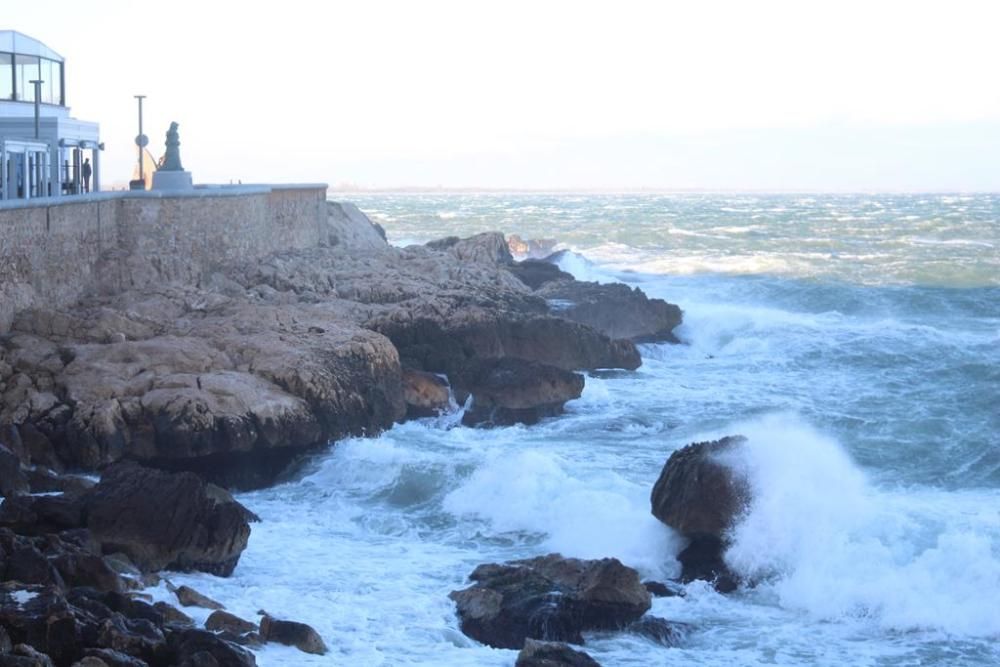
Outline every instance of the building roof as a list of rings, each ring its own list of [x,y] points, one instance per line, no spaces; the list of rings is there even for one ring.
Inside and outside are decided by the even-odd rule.
[[[22,54],[39,56],[60,62],[64,62],[64,58],[56,52],[41,42],[31,37],[17,31],[9,30],[0,30],[0,52],[10,52]]]

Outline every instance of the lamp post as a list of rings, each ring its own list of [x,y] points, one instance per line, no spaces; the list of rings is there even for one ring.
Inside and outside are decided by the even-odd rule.
[[[148,144],[148,139],[143,133],[143,99],[147,96],[143,95],[137,95],[133,96],[138,100],[138,125],[139,129],[138,134],[134,140],[139,149],[138,156],[139,180],[144,182],[143,151],[144,147]]]
[[[36,140],[40,137],[40,99],[41,85],[45,80],[35,79],[28,82],[34,85],[34,136]]]

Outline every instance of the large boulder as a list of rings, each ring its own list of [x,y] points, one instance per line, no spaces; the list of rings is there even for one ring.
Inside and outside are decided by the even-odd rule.
[[[465,403],[465,396],[471,394],[473,398],[472,406],[464,413],[463,422],[467,425],[507,425],[515,423],[533,424],[545,417],[560,414],[566,401],[580,398],[584,385],[584,379],[581,375],[552,366],[513,358],[482,360],[471,362],[453,378],[460,402]]]
[[[672,330],[682,322],[682,313],[679,307],[661,299],[649,298],[638,288],[633,288],[621,283],[603,284],[570,280],[552,280],[545,283],[535,292],[555,304],[554,313],[561,317],[590,326],[614,339],[628,339],[637,342],[679,342]]]
[[[255,517],[222,489],[206,483],[193,473],[171,473],[145,468],[133,463],[119,463],[105,470],[99,484],[86,496],[87,526],[106,553],[123,552],[144,572],[166,569],[203,571],[222,576],[231,574],[247,544],[250,532],[249,521]]]
[[[558,242],[554,239],[525,239],[516,234],[512,234],[507,237],[508,247],[512,255],[522,259],[539,259],[550,255],[553,251]]]
[[[20,458],[2,443],[0,443],[0,496],[8,497],[21,494],[28,493],[30,489],[28,479],[22,470]]]
[[[259,625],[261,638],[266,642],[274,642],[296,647],[302,652],[318,655],[324,655],[328,650],[324,641],[317,631],[309,625],[300,622],[277,619],[266,614],[262,617]]]
[[[665,464],[651,494],[652,513],[656,518],[688,538],[689,544],[678,558],[682,565],[682,581],[700,579],[715,581],[719,590],[731,590],[736,586],[735,578],[725,565],[723,555],[728,543],[728,533],[750,502],[751,492],[747,479],[727,462],[726,457],[745,444],[745,437],[731,436],[715,441],[694,443],[674,452]]]
[[[551,555],[499,564],[488,564],[477,567],[470,576],[474,584],[467,589],[452,592],[449,597],[455,601],[462,631],[473,639],[497,648],[521,648],[527,638],[582,644],[584,631],[620,629],[641,617],[651,606],[651,597],[641,583],[637,572],[621,564],[617,559],[582,560]]]

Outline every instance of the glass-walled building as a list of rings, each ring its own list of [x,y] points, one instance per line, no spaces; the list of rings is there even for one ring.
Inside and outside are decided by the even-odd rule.
[[[100,144],[98,124],[72,118],[66,102],[66,76],[64,59],[56,52],[38,40],[13,30],[0,30],[0,199],[16,199],[75,194],[100,190]]]

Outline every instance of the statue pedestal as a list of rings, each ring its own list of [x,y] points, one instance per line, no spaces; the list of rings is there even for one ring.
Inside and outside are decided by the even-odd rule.
[[[180,191],[193,189],[193,182],[191,172],[187,171],[169,171],[159,170],[153,173],[152,186],[152,190]]]

